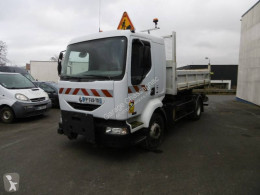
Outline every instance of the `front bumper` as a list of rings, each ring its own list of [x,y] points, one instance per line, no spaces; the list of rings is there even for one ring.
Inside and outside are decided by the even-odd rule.
[[[14,112],[16,117],[19,118],[25,118],[27,117],[39,115],[44,113],[52,107],[51,100],[41,101],[43,102],[32,103],[16,102],[12,105],[12,108]]]
[[[93,143],[97,143],[112,147],[122,147],[127,146],[134,145],[140,142],[145,139],[145,130],[140,130],[130,134],[130,127],[125,121],[107,120],[98,118],[94,118],[92,115],[88,115],[81,113],[72,112],[66,111],[62,111],[62,123],[59,123],[58,133],[63,134],[69,136],[72,134],[76,134],[85,136],[88,142]],[[111,134],[106,134],[106,128],[108,127],[127,128],[128,133],[123,135]]]

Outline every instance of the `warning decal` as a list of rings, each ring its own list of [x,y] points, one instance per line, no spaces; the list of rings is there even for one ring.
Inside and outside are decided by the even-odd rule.
[[[134,100],[130,100],[129,103],[129,113],[134,113],[135,108],[134,105]]]

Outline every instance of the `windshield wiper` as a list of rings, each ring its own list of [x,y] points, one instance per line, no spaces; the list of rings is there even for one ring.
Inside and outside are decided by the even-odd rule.
[[[88,74],[84,75],[85,76],[95,77],[98,78],[102,78],[111,80],[111,76],[101,75],[86,75]]]
[[[99,79],[97,78],[112,80],[110,76],[100,75],[89,75],[85,74],[83,75],[78,77],[72,76],[61,76],[61,79],[70,80],[70,79],[74,80],[81,81],[88,79],[92,80],[92,82],[94,78]]]
[[[61,79],[67,79],[65,80],[75,79],[80,81],[81,79],[81,77],[69,76],[61,76]]]
[[[10,87],[7,89],[30,89],[35,87]]]

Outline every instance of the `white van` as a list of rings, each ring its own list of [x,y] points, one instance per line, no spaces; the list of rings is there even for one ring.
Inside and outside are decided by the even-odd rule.
[[[5,123],[10,123],[16,118],[23,118],[42,114],[48,110],[51,106],[51,102],[48,96],[48,94],[41,89],[36,87],[30,80],[18,73],[12,73],[0,72],[0,119]]]

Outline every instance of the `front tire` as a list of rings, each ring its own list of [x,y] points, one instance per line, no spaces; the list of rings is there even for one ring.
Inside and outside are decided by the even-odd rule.
[[[15,115],[12,109],[11,108],[6,106],[7,107],[3,107],[0,111],[0,117],[3,123],[12,123],[14,121],[15,117]]]
[[[144,145],[145,149],[149,150],[153,150],[159,147],[163,141],[164,135],[164,130],[165,126],[163,116],[157,113],[154,113],[150,121],[149,128],[147,129],[147,133],[146,138],[144,142]]]

